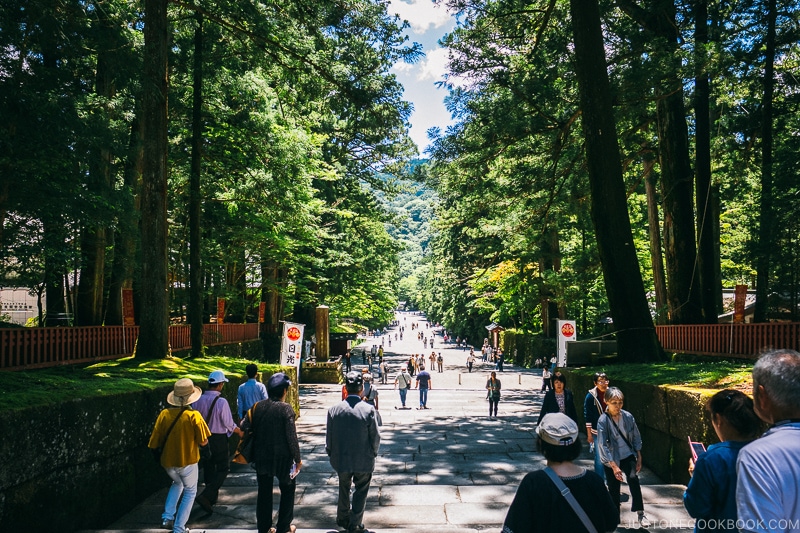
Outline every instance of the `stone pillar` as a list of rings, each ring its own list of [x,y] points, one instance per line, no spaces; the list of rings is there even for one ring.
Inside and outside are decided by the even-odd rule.
[[[316,308],[315,317],[316,339],[316,362],[322,362],[328,361],[330,353],[329,334],[329,307],[322,305]]]

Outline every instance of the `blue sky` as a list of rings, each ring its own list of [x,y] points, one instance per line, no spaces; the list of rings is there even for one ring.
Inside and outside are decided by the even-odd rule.
[[[390,13],[395,13],[410,24],[408,31],[409,40],[422,44],[425,57],[414,65],[398,64],[392,69],[405,89],[404,98],[413,104],[414,111],[410,119],[411,124],[410,135],[422,153],[428,144],[426,132],[431,127],[437,126],[443,129],[452,122],[450,116],[445,108],[443,101],[447,93],[444,89],[437,89],[435,83],[442,80],[447,68],[447,52],[437,44],[439,39],[454,28],[455,20],[444,7],[435,5],[432,0],[391,0],[388,9]]]

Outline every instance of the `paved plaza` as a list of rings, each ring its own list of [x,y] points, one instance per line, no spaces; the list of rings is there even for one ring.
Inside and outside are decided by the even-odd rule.
[[[392,384],[401,362],[414,353],[431,354],[411,330],[411,322],[422,322],[421,316],[400,313],[400,324],[406,326],[404,341],[395,341],[392,330],[392,346],[384,345],[392,376],[386,386],[378,383],[382,441],[364,517],[365,527],[378,532],[407,533],[427,532],[472,533],[479,531],[499,531],[517,486],[527,472],[544,467],[544,458],[535,451],[534,429],[543,396],[539,372],[506,365],[503,373],[498,372],[503,391],[497,419],[489,419],[485,384],[492,366],[479,360],[471,374],[466,371],[467,351],[443,344],[439,335],[434,350],[444,356],[444,372],[428,369],[433,378],[427,410],[418,410],[418,391],[409,390],[406,410],[401,410],[399,396]],[[297,484],[294,523],[301,533],[334,533],[338,481],[325,453],[326,410],[341,399],[341,385],[300,384],[301,415],[297,422],[303,465]],[[208,516],[196,505],[188,524],[193,533],[237,533],[256,530],[255,507],[257,488],[255,474],[248,466],[233,465],[213,514]],[[693,525],[682,504],[683,485],[665,485],[645,468],[641,475],[645,509],[653,524],[649,531],[690,531]],[[163,531],[158,526],[167,488],[153,495],[103,532],[152,533]],[[619,531],[639,528],[634,514],[624,502]],[[587,446],[578,462],[589,469],[592,465]],[[359,351],[352,359],[354,370],[363,367]],[[364,345],[367,349],[381,339],[369,337]],[[276,485],[274,495],[276,513],[279,494]],[[586,391],[575,391],[576,396],[582,398]]]

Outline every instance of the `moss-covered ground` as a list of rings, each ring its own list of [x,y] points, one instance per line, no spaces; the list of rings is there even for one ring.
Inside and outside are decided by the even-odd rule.
[[[174,383],[178,378],[189,377],[198,385],[203,385],[211,371],[219,369],[228,374],[243,375],[246,364],[253,362],[258,363],[261,371],[271,369],[276,372],[280,366],[265,364],[239,358],[219,356],[208,356],[199,358],[183,359],[176,357],[152,360],[138,360],[132,357],[86,365],[75,365],[15,372],[0,372],[0,409],[12,409],[51,404],[67,398],[101,396],[152,388]]]
[[[731,388],[750,393],[752,389],[752,380],[751,375],[753,363],[721,360],[717,361],[651,363],[647,364],[616,364],[603,367],[588,367],[574,370],[577,374],[588,375],[602,371],[607,373],[613,384],[614,377],[629,382],[634,382],[655,385],[676,385],[686,387],[705,389],[722,389]]]

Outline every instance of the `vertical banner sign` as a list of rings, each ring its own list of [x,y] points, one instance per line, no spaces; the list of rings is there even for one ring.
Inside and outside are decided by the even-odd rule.
[[[122,302],[123,324],[125,326],[135,326],[134,309],[133,290],[124,288],[122,291]]]
[[[281,364],[289,366],[299,367],[301,358],[301,353],[303,342],[304,324],[299,324],[288,322],[284,322],[281,349]]]
[[[217,298],[217,317],[216,321],[218,325],[224,323],[225,312],[225,308],[226,302],[224,298]]]
[[[262,301],[259,304],[259,310],[258,321],[259,323],[263,323],[265,322],[265,318],[266,302]]]
[[[577,340],[576,331],[576,320],[558,320],[557,325],[558,330],[557,345],[557,366],[562,368],[567,366],[567,356],[566,343],[568,342]]]
[[[733,323],[744,323],[745,309],[747,290],[747,285],[736,285],[734,291],[734,308]]]

